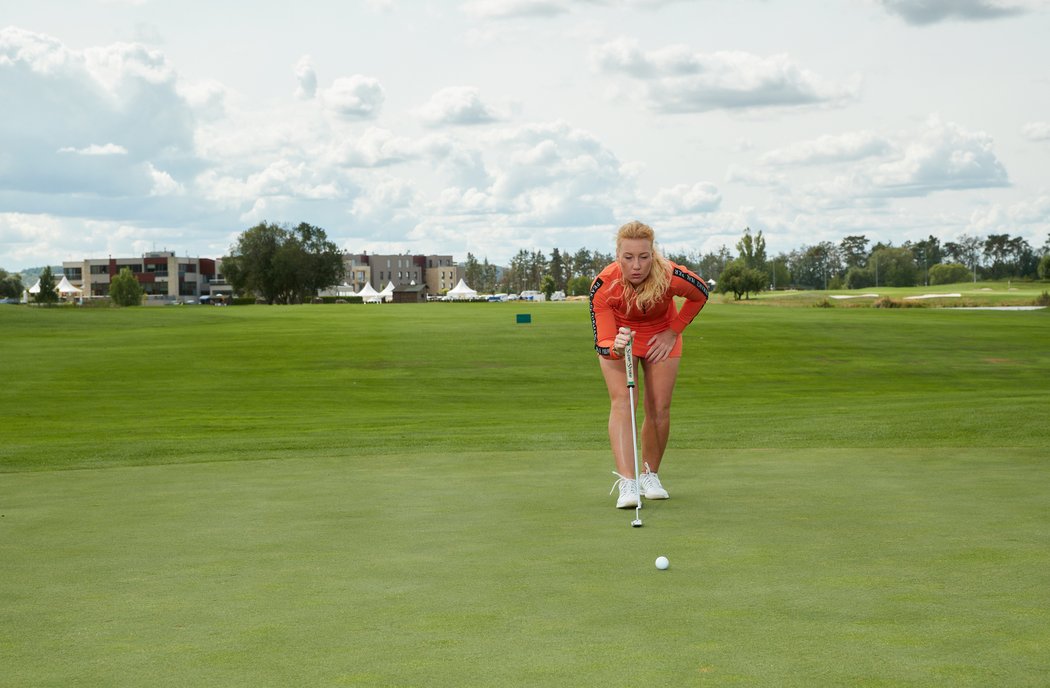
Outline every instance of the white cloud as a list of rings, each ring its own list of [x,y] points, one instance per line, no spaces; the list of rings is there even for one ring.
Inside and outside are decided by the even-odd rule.
[[[572,4],[571,0],[476,0],[462,4],[462,9],[468,14],[481,19],[503,19],[525,17],[550,17],[568,13]]]
[[[654,198],[652,204],[657,212],[666,215],[705,213],[717,210],[722,201],[722,197],[717,187],[709,182],[699,182],[691,186],[683,184],[660,190]]]
[[[6,98],[0,125],[0,148],[5,154],[0,161],[0,192],[6,191],[5,207],[13,211],[33,209],[43,195],[74,193],[85,194],[77,203],[63,198],[53,212],[60,212],[63,204],[81,208],[93,197],[129,197],[149,194],[155,185],[147,163],[160,163],[175,182],[187,179],[200,164],[194,151],[195,112],[179,90],[177,76],[162,53],[138,45],[120,44],[74,51],[48,36],[10,27],[0,30],[0,93],[18,93],[18,97]],[[4,164],[3,159],[19,161],[17,165]]]
[[[833,83],[796,64],[786,55],[759,56],[741,51],[722,51],[711,53],[697,53],[684,46],[671,46],[647,52],[643,51],[636,40],[620,39],[595,47],[591,52],[592,64],[602,72],[625,77],[639,84],[644,93],[637,96],[655,110],[672,113],[792,106],[839,106],[856,99],[858,89],[856,76],[847,84]]]
[[[435,93],[426,104],[419,109],[420,116],[428,126],[485,124],[494,122],[504,118],[497,111],[484,103],[477,88],[471,87],[447,87]]]
[[[1050,122],[1040,121],[1027,123],[1023,126],[1022,131],[1023,136],[1028,139],[1034,141],[1045,141],[1050,140]]]
[[[296,97],[302,100],[308,100],[315,97],[317,90],[317,76],[313,65],[312,58],[308,55],[304,55],[297,62],[294,71],[297,83]]]
[[[333,162],[338,165],[351,168],[375,168],[413,161],[427,156],[431,143],[427,138],[419,141],[403,136],[399,136],[388,130],[376,127],[370,127],[360,135],[347,137],[334,148]]]
[[[1009,205],[995,204],[989,207],[977,209],[969,217],[968,233],[977,235],[996,234],[1008,234],[1012,236],[1025,233],[1037,236],[1046,236],[1047,228],[1050,223],[1050,195],[1044,193],[1033,199]]]
[[[859,131],[838,135],[825,135],[812,140],[793,143],[787,146],[767,152],[760,159],[760,163],[773,166],[806,165],[851,162],[874,156],[885,155],[892,145],[884,138],[870,131]]]
[[[462,4],[461,9],[469,15],[479,19],[493,19],[497,20],[508,19],[553,18],[568,14],[578,10],[583,11],[597,6],[603,9],[607,7],[623,7],[653,10],[681,2],[690,2],[695,0],[474,0]]]
[[[79,149],[72,147],[64,147],[59,149],[59,153],[71,153],[79,155],[97,156],[112,155],[126,155],[128,152],[125,147],[117,144],[108,143],[103,145],[93,144]]]
[[[878,165],[871,175],[872,184],[880,193],[892,196],[906,196],[923,195],[938,191],[1009,186],[1008,174],[995,154],[991,137],[983,132],[971,132],[952,122],[944,122],[934,115],[928,119],[924,128],[904,146],[903,154],[895,159]]]
[[[727,174],[727,183],[776,187],[793,191],[796,205],[811,212],[833,208],[868,207],[885,204],[887,199],[928,196],[937,192],[1006,187],[1010,184],[1007,172],[995,153],[992,138],[985,133],[970,131],[955,123],[931,115],[920,128],[885,135],[866,130],[826,136],[789,144],[760,156],[758,167],[733,166]],[[789,165],[809,168],[807,179],[817,176],[817,180],[792,179],[781,172],[782,168]]]
[[[156,169],[152,164],[148,164],[149,173],[152,180],[152,188],[148,194],[152,196],[161,196],[178,195],[183,194],[185,190],[171,175],[164,171]]]
[[[378,115],[385,100],[385,93],[383,87],[377,79],[360,75],[336,79],[330,87],[323,92],[323,99],[326,107],[335,114],[348,119],[373,119]]]
[[[1024,3],[999,0],[877,0],[889,13],[899,16],[909,23],[916,25],[925,25],[953,19],[968,21],[979,21],[1019,15],[1031,11]]]

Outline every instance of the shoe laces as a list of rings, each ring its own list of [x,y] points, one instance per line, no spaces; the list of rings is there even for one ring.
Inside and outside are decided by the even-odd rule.
[[[618,487],[622,493],[626,491],[627,492],[633,493],[637,491],[637,482],[632,479],[624,477],[615,471],[611,472],[619,478],[614,483],[609,494],[614,493]]]
[[[662,489],[662,486],[657,473],[651,471],[648,463],[644,463],[646,472],[642,476],[643,483],[650,486]]]

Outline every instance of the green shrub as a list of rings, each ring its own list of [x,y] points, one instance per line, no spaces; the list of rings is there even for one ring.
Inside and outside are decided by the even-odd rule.
[[[938,264],[930,267],[929,272],[930,285],[950,284],[968,281],[972,275],[969,269],[962,265],[957,263],[950,263],[946,264]]]

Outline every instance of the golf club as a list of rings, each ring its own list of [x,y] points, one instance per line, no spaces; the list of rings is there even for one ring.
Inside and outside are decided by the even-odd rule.
[[[637,447],[635,408],[634,396],[635,384],[635,377],[633,351],[633,338],[625,346],[625,354],[627,385],[629,393],[629,401],[631,421],[632,447],[634,458],[634,476],[638,497],[635,518],[631,523],[631,527],[641,527],[643,523],[640,517],[641,501],[641,496],[639,480],[639,463]]]

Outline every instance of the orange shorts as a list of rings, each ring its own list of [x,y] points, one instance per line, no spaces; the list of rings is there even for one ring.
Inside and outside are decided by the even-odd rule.
[[[633,344],[633,351],[634,355],[640,358],[645,358],[648,352],[649,346],[649,340],[656,334],[668,328],[659,329],[635,328],[635,334]],[[678,334],[674,345],[668,356],[670,358],[680,358],[682,354],[682,335]]]

